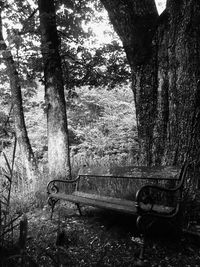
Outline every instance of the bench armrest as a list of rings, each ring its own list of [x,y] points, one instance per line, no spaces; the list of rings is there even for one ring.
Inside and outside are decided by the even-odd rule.
[[[187,175],[188,169],[190,165],[188,162],[185,162],[181,170],[179,177],[179,183],[173,188],[167,188],[162,186],[156,185],[146,185],[144,186],[137,192],[136,197],[136,206],[138,214],[146,214],[164,218],[171,218],[177,215],[180,209],[180,204],[181,204],[184,181]]]
[[[77,178],[73,180],[62,180],[56,179],[49,182],[47,186],[47,193],[48,195],[52,193],[58,193],[59,191],[59,186],[57,185],[61,184],[65,185],[65,184],[69,185],[70,184],[75,184],[75,186],[78,182],[80,178],[80,176],[77,176]]]
[[[161,217],[165,218],[174,217],[179,211],[181,199],[181,188],[178,186],[174,188],[171,189],[167,188],[157,185],[145,185],[139,190],[138,191],[136,195],[136,205],[138,213],[139,214],[147,214],[152,215],[157,217]]]

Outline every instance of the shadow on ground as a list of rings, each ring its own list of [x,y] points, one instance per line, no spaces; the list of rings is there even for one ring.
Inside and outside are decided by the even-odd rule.
[[[130,216],[86,207],[83,211],[84,216],[80,216],[74,206],[63,205],[57,206],[52,220],[50,220],[50,211],[47,209],[39,210],[28,213],[29,225],[29,233],[27,243],[27,255],[39,266],[71,266],[69,267],[78,266],[101,266],[116,266],[125,267],[134,265],[140,246],[140,239],[136,227],[135,218]],[[155,225],[149,233],[146,244],[145,257],[148,261],[150,266],[159,266],[163,267],[178,266],[200,266],[200,259],[199,244],[190,237],[178,234],[175,230],[161,223]]]

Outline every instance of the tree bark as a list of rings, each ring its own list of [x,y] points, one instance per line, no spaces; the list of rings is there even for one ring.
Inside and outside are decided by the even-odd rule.
[[[153,164],[153,136],[157,113],[157,40],[152,41],[155,34],[158,15],[154,0],[148,0],[142,1],[138,0],[134,1],[132,0],[128,1],[102,0],[101,1],[107,10],[111,21],[115,29],[122,41],[124,49],[126,53],[128,61],[131,67],[132,75],[132,85],[135,101],[137,124],[139,140],[140,140],[141,161],[149,165]]]
[[[183,0],[176,1],[168,0],[166,9],[162,15],[158,16],[153,0],[139,1],[101,0],[108,12],[110,19],[121,39],[129,62],[132,70],[133,82],[133,90],[135,98],[136,112],[138,123],[138,132],[141,142],[141,148],[144,153],[143,163],[160,165],[165,163],[178,164],[182,162],[187,158],[193,161],[198,161],[199,153],[198,151],[200,135],[198,118],[199,116],[198,87],[200,64],[200,48],[199,44],[200,40],[200,3],[196,0],[187,1]]]
[[[45,98],[47,110],[47,119],[48,141],[48,155],[49,173],[51,178],[70,178],[71,174],[69,150],[68,131],[65,99],[64,92],[63,75],[62,73],[61,60],[59,52],[59,48],[60,44],[57,32],[54,0],[40,0],[38,1],[40,16],[40,24],[42,48],[43,61],[44,65],[45,89]]]
[[[198,159],[197,150],[198,145],[197,141],[200,133],[196,123],[197,121],[196,111],[198,107],[197,102],[199,73],[200,53],[199,38],[200,28],[196,20],[200,15],[200,6],[198,1],[187,1],[183,0],[178,2],[168,1],[168,5],[157,32],[159,37],[158,77],[159,81],[160,101],[163,105],[158,109],[160,116],[158,121],[161,126],[158,132],[158,136],[163,136],[159,144],[163,143],[162,148],[164,153],[161,153],[160,158],[165,156],[165,160],[170,159],[172,163],[176,164],[183,161],[186,158],[190,158],[191,162]]]
[[[21,88],[20,84],[19,77],[13,57],[11,52],[7,46],[6,42],[4,40],[2,32],[2,18],[1,14],[3,6],[3,2],[0,2],[0,48],[3,59],[7,68],[7,72],[9,77],[10,83],[12,101],[13,107],[13,111],[15,122],[15,128],[17,140],[20,148],[21,156],[24,169],[25,167],[27,177],[30,184],[34,189],[35,185],[36,179],[35,173],[37,169],[37,166],[33,151],[32,150],[31,145],[29,140],[25,123],[23,108],[22,99]]]

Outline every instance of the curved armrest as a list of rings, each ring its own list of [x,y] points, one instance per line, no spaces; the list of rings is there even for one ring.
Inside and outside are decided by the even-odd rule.
[[[156,189],[154,190],[157,191],[155,190],[160,191],[168,193],[173,193],[179,190],[181,188],[178,186],[173,188],[169,188],[158,185],[143,185],[145,186],[141,187],[142,188],[138,190],[136,194],[136,200],[141,197],[140,196],[142,193],[142,191],[152,189],[152,190]]]
[[[184,184],[184,179],[185,181],[187,175],[188,169],[190,166],[189,162],[186,161],[183,165],[181,169],[181,171],[179,175],[179,183],[173,188],[167,188],[162,186],[156,185],[146,185],[144,186],[137,192],[136,197],[136,206],[138,213],[144,215],[144,214],[151,215],[158,217],[167,218],[173,217],[177,215],[180,209],[180,207],[182,196],[182,191]]]
[[[73,180],[62,180],[56,179],[49,182],[47,186],[47,194],[56,193],[60,192],[59,191],[58,183],[59,185],[59,183],[68,184],[72,184],[76,183],[75,184],[79,181],[80,177],[81,176],[77,176],[77,178]]]
[[[139,214],[147,214],[154,215],[154,216],[166,218],[167,217],[173,217],[178,213],[180,205],[180,201],[181,199],[180,195],[176,195],[176,191],[178,194],[180,191],[180,187],[178,186],[174,188],[171,189],[167,188],[157,185],[145,185],[137,192],[136,197],[136,206]],[[175,197],[177,199],[172,199]]]

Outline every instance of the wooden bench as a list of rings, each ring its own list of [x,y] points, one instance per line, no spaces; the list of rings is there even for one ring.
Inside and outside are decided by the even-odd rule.
[[[181,168],[173,166],[161,167],[128,166],[124,167],[120,167],[108,170],[104,170],[100,169],[96,171],[89,168],[82,169],[75,180],[53,180],[47,185],[48,202],[52,209],[52,215],[56,203],[60,200],[68,201],[76,204],[81,216],[81,206],[86,205],[111,210],[117,212],[130,214],[136,216],[136,224],[142,238],[145,233],[149,229],[153,222],[159,219],[164,219],[170,222],[173,220],[178,221],[177,218],[179,214],[182,201],[182,194],[184,182],[187,173],[188,165],[184,164],[185,165]],[[141,250],[138,262],[138,266],[143,266],[144,242],[144,237],[141,246]]]
[[[96,174],[89,168],[82,169],[75,180],[53,180],[47,185],[48,201],[53,210],[56,202],[60,200],[68,201],[76,204],[81,215],[81,205],[87,205],[129,214],[138,215],[150,214],[154,216],[167,217],[174,217],[179,211],[182,198],[182,192],[183,184],[186,172],[186,167],[180,168],[172,166],[161,167],[128,166],[126,167],[120,167],[103,174]],[[119,187],[122,192],[117,196],[115,191],[119,191]],[[124,192],[127,188],[127,194]]]

